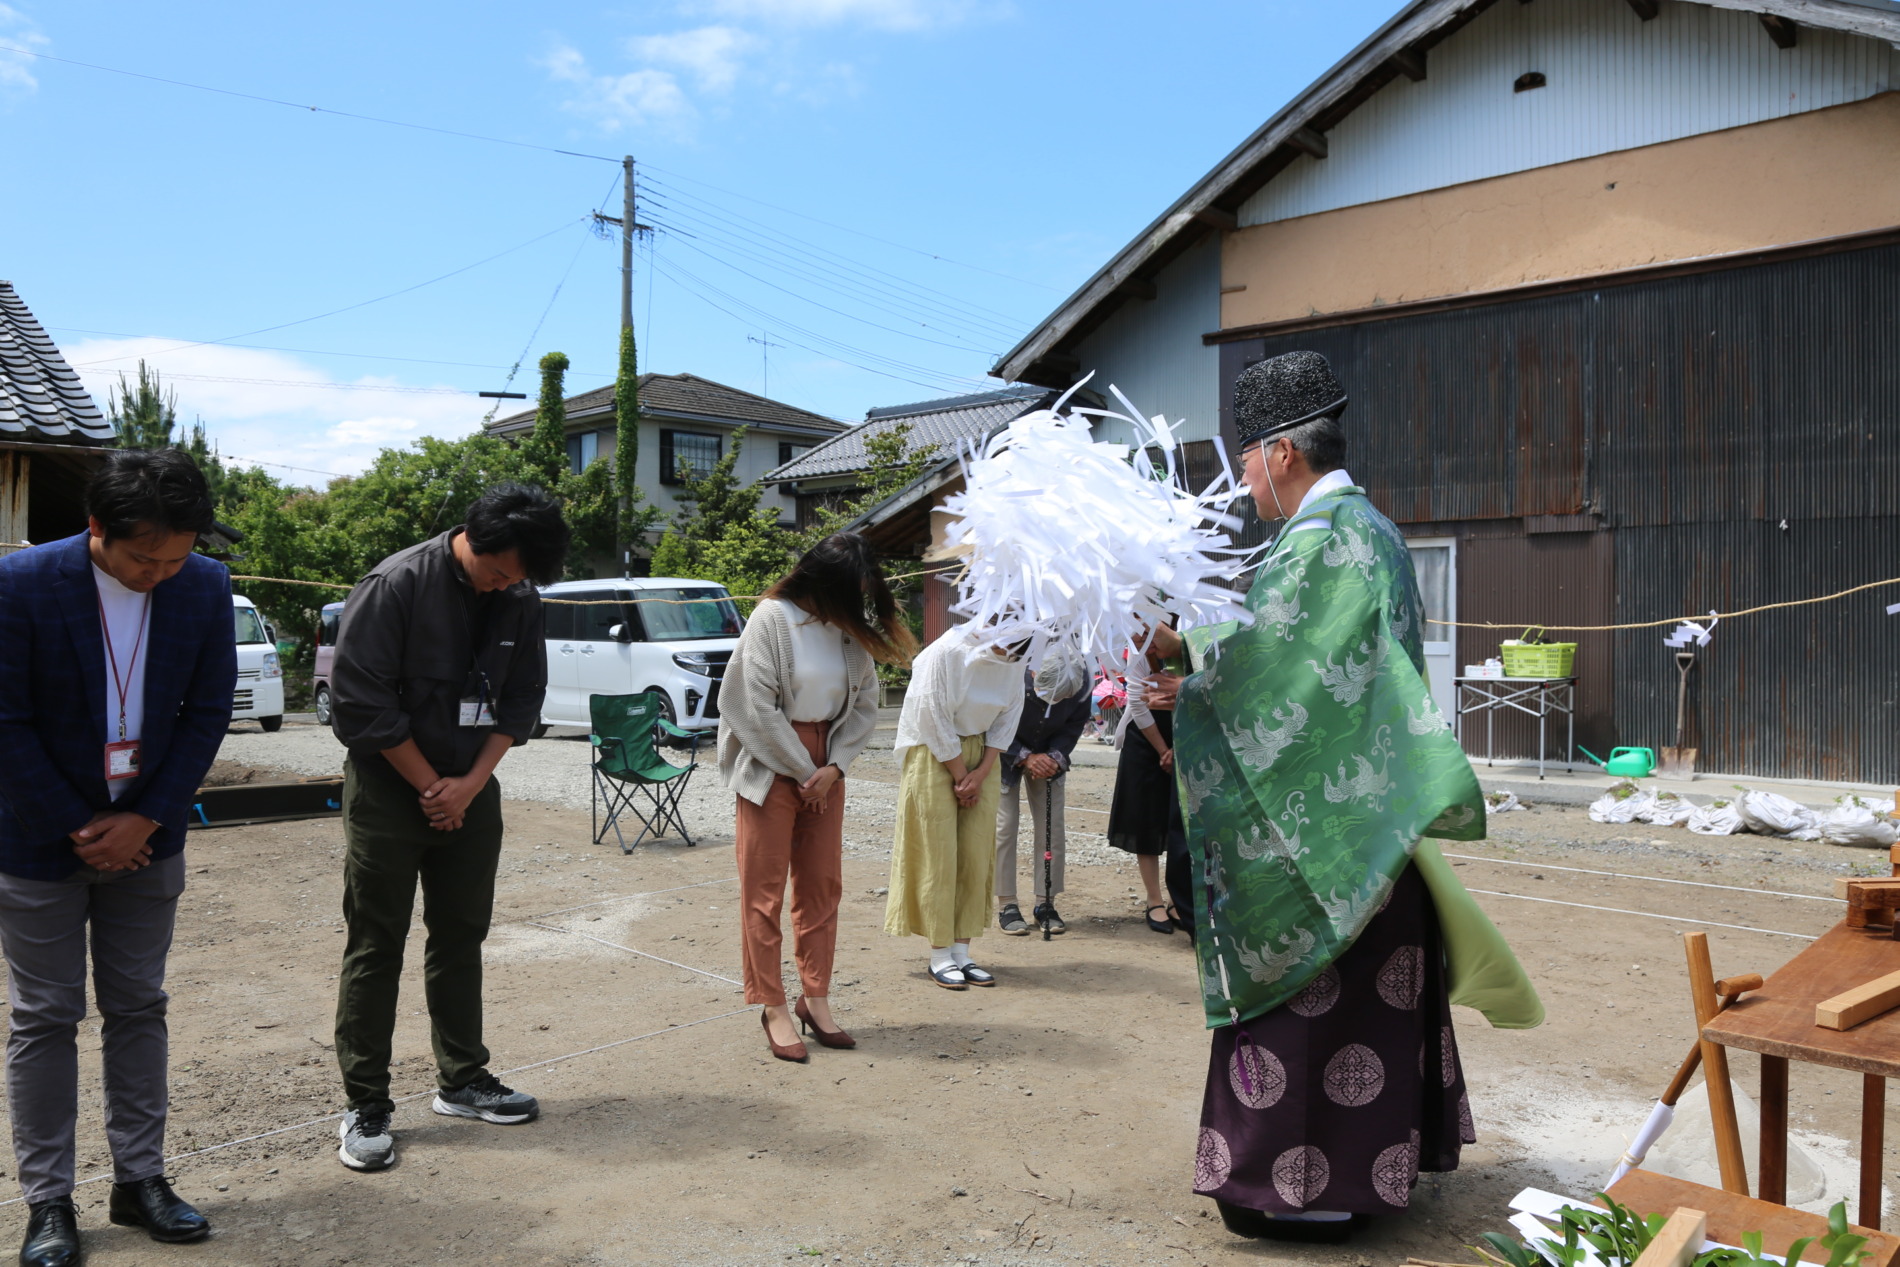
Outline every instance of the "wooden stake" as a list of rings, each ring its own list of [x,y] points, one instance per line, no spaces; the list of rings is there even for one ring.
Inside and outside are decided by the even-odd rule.
[[[1816,1026],[1837,1031],[1844,1031],[1900,1006],[1900,972],[1894,972],[1820,1002],[1816,1006]]]
[[[1684,933],[1688,970],[1723,1189],[1741,1196],[1750,1195],[1725,1047],[1701,1037],[1701,1029],[1717,1015],[1719,1007],[1707,938],[1703,932]]]
[[[1631,1267],[1687,1267],[1697,1257],[1706,1238],[1707,1215],[1703,1212],[1686,1208],[1677,1208]]]

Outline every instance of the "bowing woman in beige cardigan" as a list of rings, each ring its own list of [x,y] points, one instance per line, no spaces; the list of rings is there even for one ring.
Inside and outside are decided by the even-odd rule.
[[[878,716],[875,662],[904,663],[916,649],[867,542],[854,532],[823,539],[765,594],[748,621],[723,681],[718,759],[724,783],[737,794],[736,849],[743,928],[742,959],[746,1001],[764,1005],[761,1019],[773,1055],[800,1063],[809,1058],[788,1011],[782,982],[780,914],[789,872],[794,951],[803,994],[795,1010],[798,1021],[826,1047],[850,1048],[856,1042],[833,1023],[828,1002],[842,884],[842,826],[845,772],[870,738]]]

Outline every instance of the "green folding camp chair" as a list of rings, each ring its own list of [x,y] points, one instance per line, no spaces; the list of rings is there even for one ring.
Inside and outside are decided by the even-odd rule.
[[[679,800],[695,769],[699,734],[681,729],[665,719],[659,694],[650,692],[632,695],[592,695],[589,700],[592,728],[590,752],[594,791],[592,802],[595,844],[600,842],[611,827],[624,853],[629,853],[650,835],[657,841],[672,827],[690,846],[696,846],[681,817]],[[688,765],[675,765],[659,752],[658,742],[662,734],[691,741]],[[622,813],[631,813],[643,826],[632,845],[627,844],[619,823]]]

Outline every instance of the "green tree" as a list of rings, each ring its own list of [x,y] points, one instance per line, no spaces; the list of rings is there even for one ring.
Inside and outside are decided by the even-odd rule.
[[[619,508],[618,539],[615,551],[636,548],[652,525],[651,517],[636,524],[637,507],[643,496],[637,481],[639,400],[637,350],[633,328],[622,329],[615,392],[616,440],[614,462],[615,484]]]
[[[158,373],[141,359],[138,363],[136,388],[129,384],[122,372],[117,386],[108,396],[108,415],[121,447],[131,449],[169,448],[176,423],[176,394],[163,390]]]
[[[541,384],[534,426],[519,448],[534,482],[549,490],[556,490],[569,470],[564,393],[564,376],[569,364],[568,358],[561,352],[550,352],[540,359]]]

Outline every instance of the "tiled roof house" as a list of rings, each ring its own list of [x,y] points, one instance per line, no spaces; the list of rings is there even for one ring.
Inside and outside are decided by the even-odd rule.
[[[113,429],[66,360],[8,281],[0,281],[0,553],[75,533],[84,527],[83,490],[85,481],[114,437]]]

